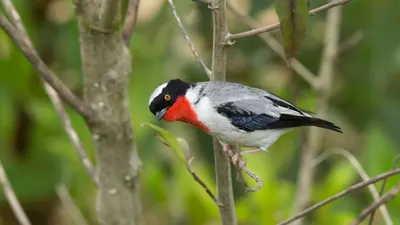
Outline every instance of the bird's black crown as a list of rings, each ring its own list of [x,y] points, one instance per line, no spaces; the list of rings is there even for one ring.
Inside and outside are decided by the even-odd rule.
[[[180,96],[184,96],[189,88],[195,84],[193,84],[187,83],[179,79],[171,79],[167,84],[162,90],[161,93],[154,97],[149,106],[150,111],[155,115],[158,112],[164,109],[165,108],[173,105],[178,97]]]

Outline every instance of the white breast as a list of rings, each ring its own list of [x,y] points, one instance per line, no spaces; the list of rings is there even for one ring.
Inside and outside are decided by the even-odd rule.
[[[198,95],[196,91],[189,90],[186,95],[186,97],[192,105],[192,106],[196,111],[198,115],[198,120],[200,121],[209,128],[211,134],[219,139],[223,142],[229,144],[238,144],[244,147],[259,147],[264,150],[267,150],[269,146],[275,142],[281,135],[289,131],[290,129],[262,130],[263,131],[246,132],[237,128],[231,124],[230,120],[224,116],[220,115],[214,108],[214,106],[209,98],[205,96],[202,97],[200,101],[198,101]]]

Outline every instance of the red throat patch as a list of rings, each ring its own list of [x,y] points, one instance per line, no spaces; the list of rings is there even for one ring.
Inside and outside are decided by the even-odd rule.
[[[197,113],[195,111],[188,100],[185,97],[181,96],[176,99],[176,100],[174,104],[170,107],[168,109],[166,113],[163,118],[163,120],[170,121],[180,121],[191,124],[196,126],[202,130],[208,133],[209,129],[201,122],[198,119]]]

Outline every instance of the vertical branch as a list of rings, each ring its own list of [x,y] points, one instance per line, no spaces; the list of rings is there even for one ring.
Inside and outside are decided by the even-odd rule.
[[[214,138],[213,140],[216,177],[218,199],[221,204],[219,208],[221,219],[223,225],[233,225],[237,224],[235,212],[235,206],[233,196],[230,159],[225,155],[222,147],[218,140]],[[226,78],[227,50],[228,45],[227,40],[229,33],[226,18],[226,0],[212,0],[210,8],[212,9],[213,27],[213,44],[212,67],[212,75],[213,80],[217,80],[224,81]]]
[[[1,185],[4,192],[4,194],[10,205],[17,219],[21,225],[31,225],[30,221],[29,220],[17,198],[10,184],[2,164],[0,163],[0,185]]]
[[[317,114],[323,118],[327,118],[327,113],[328,103],[330,95],[332,78],[334,73],[335,60],[337,55],[339,40],[341,16],[341,5],[328,11],[326,28],[325,33],[325,47],[322,58],[318,81],[318,85],[320,93],[317,100]],[[311,162],[314,158],[316,153],[321,146],[322,132],[314,128],[310,128],[308,135],[308,139],[303,149],[301,160],[296,196],[294,207],[294,212],[298,212],[305,208],[310,199],[314,170]],[[295,223],[298,225],[302,224],[302,218]]]
[[[80,37],[82,68],[84,76],[84,99],[96,113],[98,118],[95,122],[89,124],[95,148],[99,186],[97,202],[98,217],[100,224],[109,225],[142,225],[139,178],[141,163],[134,144],[131,114],[129,104],[129,81],[131,70],[131,54],[124,41],[120,27],[121,9],[121,0],[76,0],[76,12],[78,19]]]

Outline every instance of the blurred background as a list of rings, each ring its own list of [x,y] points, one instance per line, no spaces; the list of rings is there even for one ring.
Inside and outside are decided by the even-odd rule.
[[[152,122],[169,130],[189,143],[192,154],[197,156],[192,167],[215,193],[212,139],[194,127],[181,123],[157,122],[148,109],[148,98],[156,86],[172,78],[180,78],[190,82],[205,81],[207,77],[195,60],[180,32],[165,0],[141,0],[138,21],[131,44],[133,63],[130,92],[135,141],[143,164],[141,177],[143,213],[146,224],[196,225],[201,224],[213,225],[219,223],[218,209],[214,203],[177,160],[168,148],[159,142],[148,127],[141,127],[142,122]],[[400,31],[395,23],[400,20],[399,2],[393,0],[379,1],[368,0],[360,1],[354,0],[343,6],[339,53],[332,81],[332,97],[329,103],[327,118],[342,127],[343,135],[326,131],[319,152],[334,148],[343,148],[354,154],[369,175],[374,176],[389,170],[400,148]],[[65,190],[69,192],[88,224],[96,224],[95,211],[96,190],[82,166],[33,68],[4,32],[0,30],[0,159],[18,196],[33,224],[77,224],[65,206]],[[285,135],[265,153],[259,153],[246,157],[249,168],[264,180],[263,188],[255,193],[246,193],[240,183],[233,179],[238,223],[244,225],[274,224],[292,215],[301,151],[308,129],[301,128]],[[80,95],[82,80],[77,26],[71,0],[14,0],[30,36],[43,59],[67,85]],[[317,95],[301,77],[287,68],[286,63],[257,36],[239,40],[229,50],[227,79],[267,90],[293,102],[301,108],[315,111]],[[361,180],[351,164],[343,157],[333,156],[318,165],[312,192],[312,204],[320,201]],[[188,1],[176,1],[178,12],[200,55],[210,66],[212,46],[212,24],[210,11],[206,6]],[[316,211],[307,217],[305,224],[322,224],[331,225],[348,224],[373,200],[369,191],[365,188]],[[324,12],[310,18],[306,38],[297,57],[314,75],[318,73],[322,54],[326,16]],[[265,26],[278,21],[271,0],[231,0],[241,11]],[[74,111],[67,109],[92,161],[94,157],[90,134],[83,121]],[[12,225],[17,224],[0,190],[0,225]],[[400,224],[400,197],[386,204],[394,224]],[[232,33],[248,30],[242,19],[229,13],[229,27]],[[311,8],[326,4],[326,0],[312,0]],[[387,190],[400,180],[399,176],[388,180]],[[373,224],[384,224],[379,211]],[[280,39],[279,30],[271,33]]]

